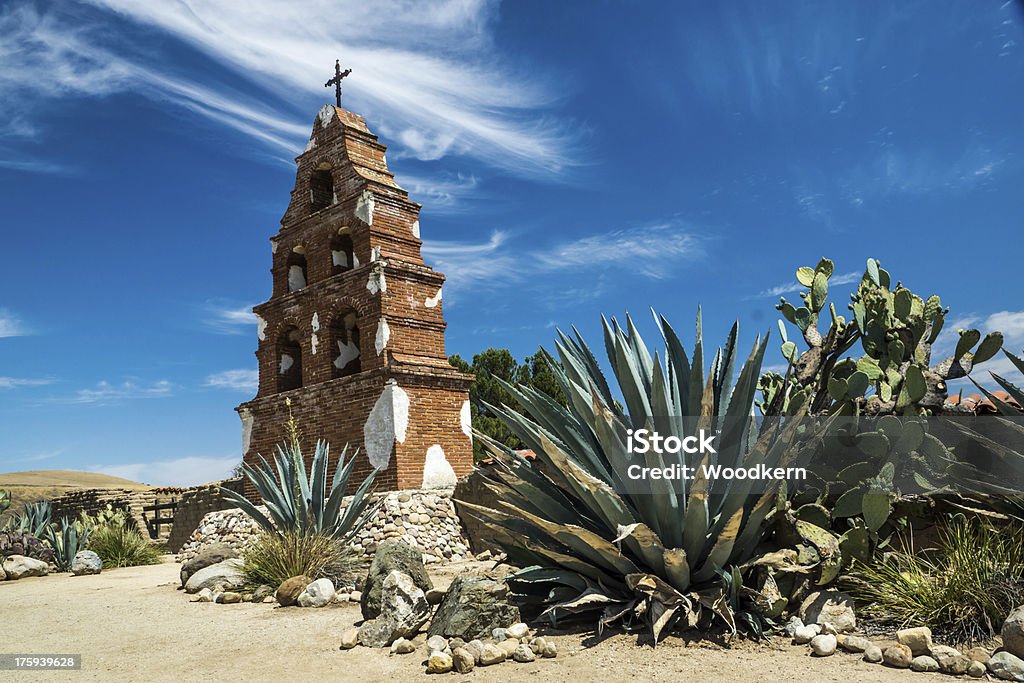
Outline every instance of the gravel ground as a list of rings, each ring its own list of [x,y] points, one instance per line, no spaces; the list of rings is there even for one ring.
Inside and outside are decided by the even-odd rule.
[[[0,583],[0,653],[38,653],[82,654],[81,672],[0,672],[0,681],[223,681],[407,681],[425,678],[423,649],[403,657],[363,648],[340,652],[339,635],[361,618],[356,604],[318,609],[284,608],[263,604],[220,605],[189,602],[189,597],[177,589],[179,566],[169,558],[161,565],[106,571],[96,576],[73,577],[65,574]],[[559,648],[559,658],[526,664],[508,663],[475,670],[464,679],[475,681],[681,681],[688,680],[740,682],[783,681],[801,683],[899,681],[906,683],[939,674],[918,674],[862,663],[856,655],[839,654],[822,660],[808,655],[807,650],[776,639],[764,645],[739,640],[732,648],[669,637],[655,649],[637,645],[636,636],[617,634],[596,642],[584,633],[556,633],[552,636]],[[438,585],[446,585],[457,568],[446,567],[435,572]]]

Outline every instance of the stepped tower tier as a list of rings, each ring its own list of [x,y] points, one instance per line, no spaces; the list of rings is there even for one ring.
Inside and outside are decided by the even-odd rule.
[[[311,457],[316,438],[328,439],[336,457],[344,445],[361,449],[354,479],[358,481],[373,467],[380,467],[377,489],[448,487],[473,467],[468,392],[472,377],[450,367],[445,351],[442,288],[445,277],[422,260],[418,215],[421,206],[410,200],[386,166],[385,146],[370,132],[363,118],[338,106],[326,105],[317,115],[308,145],[297,159],[296,182],[278,233],[271,238],[273,288],[270,300],[253,307],[257,318],[259,383],[256,397],[236,408],[242,420],[244,460],[251,464],[270,454],[284,438],[289,409],[302,427],[304,452]]]

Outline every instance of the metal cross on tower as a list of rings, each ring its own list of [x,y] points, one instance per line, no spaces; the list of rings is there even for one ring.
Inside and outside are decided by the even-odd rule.
[[[341,80],[350,75],[352,70],[348,69],[342,71],[340,67],[340,60],[336,60],[335,71],[335,76],[326,82],[324,87],[331,87],[332,85],[335,87],[336,103],[339,108],[341,105]]]

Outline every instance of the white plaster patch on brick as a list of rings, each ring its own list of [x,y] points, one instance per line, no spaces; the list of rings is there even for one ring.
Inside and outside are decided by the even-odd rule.
[[[462,405],[460,412],[461,427],[464,434],[472,440],[472,431],[471,408],[470,400],[465,400]]]
[[[412,233],[415,238],[420,238],[420,224],[417,219],[412,226]]]
[[[298,291],[306,286],[306,278],[303,269],[300,265],[293,265],[289,267],[288,278],[289,292]]]
[[[438,489],[453,488],[457,483],[457,478],[453,468],[447,460],[443,449],[440,445],[436,444],[427,449],[421,489]]]
[[[305,148],[304,153],[315,149],[317,145],[316,141],[315,136],[311,136]]]
[[[393,394],[394,398],[395,430],[395,438],[400,443],[404,443],[406,439],[409,417],[410,400],[408,394],[395,384]]]
[[[284,374],[294,365],[294,360],[292,356],[288,354],[282,354],[280,359],[279,372],[280,374]]]
[[[311,336],[311,350],[313,355],[317,354],[318,344],[318,336],[315,332]]]
[[[439,287],[435,296],[425,299],[424,304],[427,308],[434,308],[441,302],[442,298],[442,287]]]
[[[355,215],[362,220],[368,225],[372,225],[375,201],[373,193],[366,189],[359,197],[355,210]]]
[[[385,318],[381,318],[378,323],[375,342],[375,347],[377,355],[379,356],[386,346],[390,338],[391,333],[387,322]]]
[[[314,333],[319,332],[320,328],[320,324],[318,314],[318,312],[314,312],[311,321],[311,326]]]
[[[381,260],[381,248],[378,246],[374,246],[371,250],[371,256],[370,260],[372,264],[372,262],[376,262]]]
[[[333,105],[324,105],[318,114],[319,119],[321,126],[327,126],[334,117],[336,113]]]
[[[238,412],[242,423],[242,453],[243,457],[249,450],[251,441],[252,428],[254,423],[254,417],[249,409],[243,409]]]
[[[397,385],[394,380],[390,380],[371,410],[364,427],[364,444],[368,460],[375,468],[384,468],[388,465],[395,442],[401,443],[405,441],[408,424],[409,400],[408,394]]]
[[[342,250],[332,250],[332,265],[339,267],[347,267],[351,264],[348,263],[348,256],[346,252]]]
[[[384,273],[382,269],[378,269],[371,273],[368,279],[367,288],[370,292],[370,293],[375,295],[382,292],[386,292],[387,287]]]
[[[279,246],[278,241],[275,239],[271,239],[270,242],[271,242],[271,246],[272,254],[276,254]]]
[[[358,268],[360,264],[358,257],[354,252],[352,255],[353,264],[352,265],[353,268]]]
[[[360,352],[358,348],[353,342],[349,341],[343,343],[340,341],[337,342],[339,354],[335,359],[333,363],[336,368],[343,370],[348,363],[360,357]]]
[[[257,325],[257,336],[260,341],[265,341],[266,337],[266,329],[268,324],[266,320],[258,314],[254,314]]]

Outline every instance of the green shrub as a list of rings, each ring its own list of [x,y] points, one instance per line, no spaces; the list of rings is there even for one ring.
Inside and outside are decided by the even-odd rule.
[[[281,534],[264,531],[243,553],[243,572],[248,583],[254,586],[266,584],[276,588],[284,581],[294,576],[304,575],[312,579],[329,578],[337,585],[351,579],[358,562],[354,551],[341,540],[322,533],[300,533],[288,532]]]
[[[101,558],[104,568],[124,567],[155,564],[160,561],[161,553],[136,529],[126,524],[111,523],[96,526],[91,532],[87,546]]]
[[[899,627],[925,625],[954,642],[973,643],[993,637],[999,630],[1006,615],[1016,606],[1024,602],[1024,545],[1020,541],[1021,528],[995,526],[959,515],[949,520],[941,529],[938,547],[915,552],[905,540],[901,550],[888,553],[871,565],[858,564],[847,580],[849,590],[856,599],[865,603],[860,613],[878,622]]]

